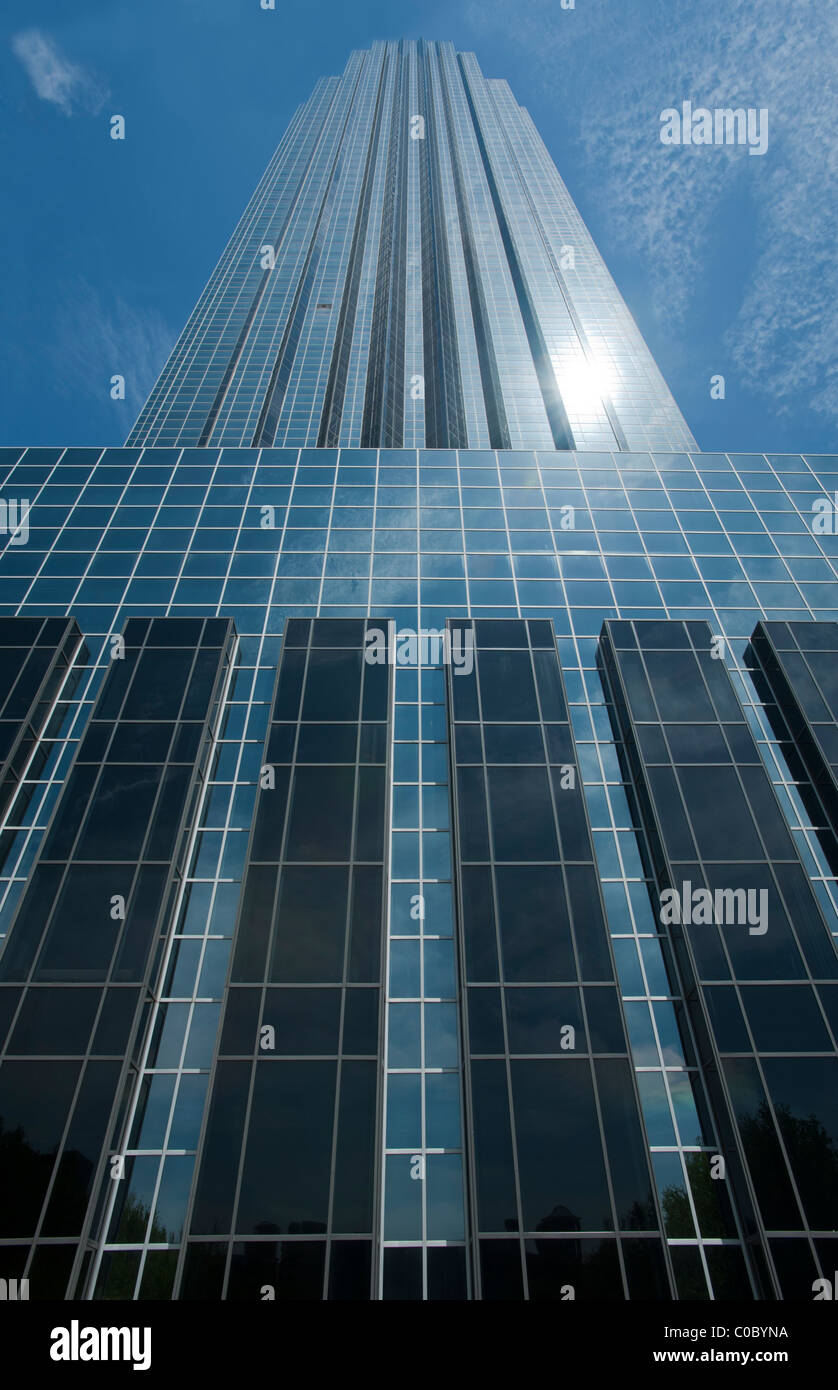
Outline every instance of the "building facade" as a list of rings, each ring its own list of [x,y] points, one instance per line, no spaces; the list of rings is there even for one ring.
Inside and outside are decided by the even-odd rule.
[[[126,442],[131,446],[528,448],[602,450],[695,448],[693,439],[527,112],[518,106],[506,82],[484,78],[473,55],[456,53],[451,44],[401,41],[353,53],[341,78],[323,79],[294,117]]]
[[[0,587],[0,1276],[28,1280],[32,1299],[421,1300],[810,1299],[838,1256],[838,992],[835,771],[838,760],[838,545],[823,508],[838,491],[838,457],[700,453],[525,111],[449,44],[400,42],[352,55],[342,78],[324,80],[297,113],[123,449],[2,449]]]

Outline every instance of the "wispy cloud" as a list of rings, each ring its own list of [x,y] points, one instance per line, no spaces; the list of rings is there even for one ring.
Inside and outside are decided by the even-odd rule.
[[[701,270],[725,253],[725,238],[749,236],[741,294],[731,302],[725,345],[745,383],[771,396],[776,410],[794,402],[838,420],[838,263],[834,251],[838,190],[838,80],[838,6],[789,4],[781,0],[726,0],[725,4],[673,5],[670,0],[647,0],[629,7],[622,0],[578,1],[575,11],[561,11],[552,0],[474,0],[468,13],[475,31],[516,48],[532,73],[578,121],[578,133],[611,236],[636,250],[647,269],[655,308],[663,322],[683,322],[714,289]],[[747,149],[661,145],[659,113],[686,100],[705,107],[763,107],[769,110],[769,149],[763,158],[748,158]],[[735,226],[731,207],[744,216]]]
[[[133,419],[132,413],[142,405],[165,362],[176,337],[157,310],[136,309],[118,296],[107,302],[85,279],[79,279],[69,286],[65,298],[58,308],[49,353],[53,382],[61,394],[79,396],[98,402],[110,400],[110,382],[114,375],[123,376],[125,383],[126,432]]]
[[[95,76],[65,56],[51,37],[39,29],[29,29],[15,34],[11,40],[11,48],[25,70],[38,97],[56,106],[68,117],[80,110],[95,114],[101,109],[108,95],[107,91]]]

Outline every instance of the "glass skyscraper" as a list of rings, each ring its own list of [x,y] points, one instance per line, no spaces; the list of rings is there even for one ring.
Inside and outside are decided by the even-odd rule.
[[[838,543],[831,501],[838,493],[838,456],[701,454],[525,110],[450,44],[401,41],[358,52],[298,110],[123,448],[0,449],[0,1279],[27,1280],[30,1299],[243,1300],[807,1300],[838,1259]]]
[[[448,43],[383,43],[352,55],[342,77],[321,80],[308,102],[297,111],[126,443],[131,446],[354,447],[587,450],[694,449],[695,443],[527,112],[518,106],[506,82],[484,79],[473,55],[457,54]]]

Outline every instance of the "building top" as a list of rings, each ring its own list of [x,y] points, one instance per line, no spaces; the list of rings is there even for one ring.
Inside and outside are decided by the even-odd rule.
[[[128,445],[345,446],[516,448],[602,450],[694,450],[695,442],[528,113],[517,104],[506,81],[485,79],[473,54],[457,53],[451,43],[398,40],[351,53],[342,77],[323,78],[293,118],[128,438]]]

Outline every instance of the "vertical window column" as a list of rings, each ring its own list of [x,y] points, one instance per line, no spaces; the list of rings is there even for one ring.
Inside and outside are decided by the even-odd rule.
[[[250,840],[209,1104],[188,1224],[189,1238],[175,1294],[184,1299],[370,1299],[373,1290],[380,1120],[381,982],[384,936],[392,678],[390,622],[373,619],[290,619],[286,627]]]
[[[108,1168],[108,1142],[134,1077],[147,993],[152,988],[172,919],[189,836],[200,803],[203,773],[236,635],[230,620],[130,619],[122,638],[113,640],[111,664],[15,918],[0,965],[0,1133],[0,1230],[4,1241],[20,1240],[30,1247],[26,1267],[34,1298],[61,1298],[81,1285],[94,1215],[92,1198]],[[116,1182],[127,1180],[117,1149],[109,1169]]]
[[[838,622],[766,622],[757,623],[746,656],[773,729],[781,746],[790,738],[807,772],[812,794],[804,785],[802,792],[833,874],[838,874]]]
[[[745,1234],[752,1277],[760,1297],[811,1297],[812,1280],[834,1269],[838,1199],[833,1178],[838,1150],[838,1056],[836,1052],[838,957],[723,660],[723,650],[705,622],[607,621],[600,641],[600,662],[648,840],[658,892],[656,910],[669,935],[684,980],[694,1028],[723,1146],[703,1188],[721,1202]],[[730,1260],[742,1258],[731,1244]]]
[[[82,639],[80,631],[74,619],[54,618],[5,617],[0,620],[0,820],[4,817],[21,784],[37,745]]]
[[[450,828],[450,785],[442,631],[427,629],[419,640],[409,629],[396,633],[396,686],[392,849],[387,981],[385,1169],[381,1295],[385,1300],[464,1300],[468,1295],[461,1079]]]
[[[629,1053],[565,690],[550,621],[449,620],[448,698],[454,762],[455,860],[460,940],[472,1217],[478,1297],[487,1300],[670,1298],[671,1286],[637,1091]]]

